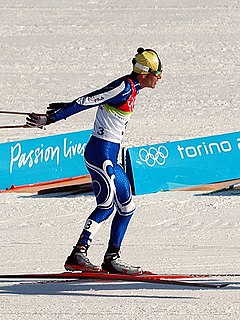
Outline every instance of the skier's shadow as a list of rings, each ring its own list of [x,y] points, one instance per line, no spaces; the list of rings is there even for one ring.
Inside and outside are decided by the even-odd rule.
[[[196,299],[196,297],[188,296],[186,294],[186,290],[190,291],[203,290],[203,288],[171,285],[147,283],[142,283],[108,282],[101,283],[87,282],[80,282],[56,283],[53,282],[47,283],[23,281],[24,280],[19,281],[13,280],[10,281],[0,280],[0,295],[21,295],[26,296],[30,295],[55,296],[74,296],[97,297],[134,298],[146,298],[177,299]],[[184,295],[166,295],[165,290],[176,292],[177,291],[184,291]],[[148,292],[142,294],[142,290],[154,290],[155,295]],[[132,292],[136,289],[136,293]],[[161,291],[164,291],[161,296]]]

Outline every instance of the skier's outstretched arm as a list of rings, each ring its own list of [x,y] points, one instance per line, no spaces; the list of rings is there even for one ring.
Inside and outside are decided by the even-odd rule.
[[[121,79],[119,79],[114,82],[101,89],[88,94],[83,96],[76,99],[71,102],[58,102],[50,103],[48,107],[45,115],[38,115],[35,113],[30,114],[26,119],[26,125],[29,127],[36,127],[40,128],[63,119],[67,119],[70,116],[93,107],[97,107],[101,104],[108,103],[114,101],[121,102],[127,99],[128,95],[130,94],[127,83]]]

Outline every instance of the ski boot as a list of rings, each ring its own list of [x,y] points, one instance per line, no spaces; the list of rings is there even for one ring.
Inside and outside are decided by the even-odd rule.
[[[67,271],[82,271],[93,272],[97,272],[101,271],[101,267],[92,264],[87,256],[87,251],[89,247],[90,246],[84,245],[78,245],[74,247],[73,246],[73,251],[67,259],[64,266]]]
[[[138,275],[142,274],[143,272],[141,267],[137,266],[132,266],[120,260],[120,256],[118,252],[113,253],[109,253],[107,252],[104,257],[104,260],[102,264],[102,270],[110,273],[119,274]]]

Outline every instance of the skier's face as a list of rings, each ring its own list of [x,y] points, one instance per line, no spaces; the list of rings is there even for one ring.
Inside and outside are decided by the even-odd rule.
[[[162,79],[161,72],[156,73],[152,72],[153,73],[145,74],[139,74],[137,77],[137,78],[139,81],[142,88],[155,88],[157,84],[158,80]]]
[[[152,73],[148,74],[145,79],[146,84],[145,87],[154,88],[156,87],[158,80],[162,79],[161,78],[161,74],[160,72],[157,76],[153,71]]]

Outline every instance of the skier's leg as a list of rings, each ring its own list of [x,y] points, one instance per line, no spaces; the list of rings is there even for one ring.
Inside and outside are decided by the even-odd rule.
[[[110,238],[109,243],[109,248],[120,248],[129,223],[135,210],[135,205],[133,201],[131,189],[129,181],[127,176],[122,167],[119,164],[114,167],[115,179],[115,197],[114,199],[117,211],[112,222]]]
[[[82,232],[78,241],[78,244],[90,245],[93,237],[101,226],[104,221],[107,220],[114,210],[114,194],[115,190],[114,182],[114,178],[111,173],[113,165],[110,160],[106,160],[103,164],[103,168],[99,168],[87,162],[87,166],[92,178],[93,185],[95,197],[97,202],[97,206],[87,219]]]
[[[92,264],[89,260],[87,256],[87,251],[94,235],[98,230],[104,221],[110,216],[114,209],[114,186],[113,179],[108,173],[112,171],[108,168],[113,166],[110,160],[105,160],[102,169],[96,166],[89,163],[87,163],[88,169],[91,175],[93,183],[94,191],[97,203],[97,207],[90,215],[86,221],[83,230],[77,243],[72,252],[65,263],[65,268],[68,270],[84,270],[97,271],[101,268]]]
[[[85,158],[86,164],[92,179],[95,197],[96,197],[97,207],[90,215],[87,220],[76,246],[71,254],[68,258],[65,264],[65,269],[70,269],[72,264],[79,270],[84,267],[95,269],[95,266],[91,264],[87,256],[87,251],[94,235],[98,230],[101,225],[112,213],[114,209],[114,200],[115,190],[113,169],[114,165],[113,163],[116,163],[119,150],[119,144],[106,141],[93,137],[92,136],[85,150]]]
[[[107,271],[113,273],[117,273],[138,274],[142,273],[141,267],[136,266],[132,266],[123,262],[119,259],[120,257],[120,248],[125,234],[130,221],[135,210],[135,205],[133,201],[132,196],[130,184],[128,179],[124,171],[120,165],[116,165],[114,168],[115,180],[115,204],[117,208],[117,211],[113,219],[112,223],[110,236],[108,248],[106,253],[104,257],[104,261],[102,265],[102,268]]]

